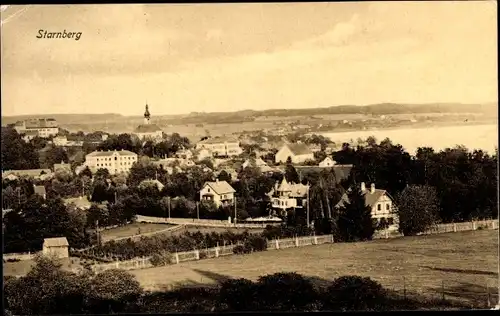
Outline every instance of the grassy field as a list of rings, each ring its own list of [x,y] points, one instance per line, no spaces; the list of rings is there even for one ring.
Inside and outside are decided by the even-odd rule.
[[[342,243],[269,251],[247,255],[225,257],[194,262],[187,262],[171,266],[131,271],[145,288],[151,290],[191,285],[212,284],[230,278],[244,278],[255,280],[262,275],[280,272],[296,272],[310,277],[319,286],[324,286],[336,277],[344,275],[355,275],[368,276],[378,281],[386,288],[400,292],[406,291],[407,295],[418,294],[437,299],[442,298],[443,292],[447,300],[458,300],[467,304],[480,304],[485,302],[488,296],[487,286],[493,301],[498,288],[498,230],[481,230],[475,231],[371,241],[360,243]]]
[[[103,241],[107,241],[113,239],[132,236],[137,235],[140,233],[142,234],[147,233],[164,230],[176,225],[163,224],[145,223],[133,223],[127,225],[102,231],[101,234]]]

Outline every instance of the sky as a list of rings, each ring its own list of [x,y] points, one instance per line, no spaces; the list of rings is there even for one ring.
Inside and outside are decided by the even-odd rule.
[[[152,116],[201,112],[324,107],[338,105],[364,105],[384,102],[417,103],[449,102],[478,103],[497,101],[497,4],[493,1],[433,2],[396,2],[192,4],[172,4],[40,5],[3,7],[1,33],[1,86],[2,116],[33,114],[92,113],[118,113],[124,115],[142,115],[147,101]],[[52,32],[82,32],[80,40],[37,38],[40,29]]]

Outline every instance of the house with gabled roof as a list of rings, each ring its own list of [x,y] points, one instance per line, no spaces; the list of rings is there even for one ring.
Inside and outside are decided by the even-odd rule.
[[[318,165],[320,167],[331,167],[335,165],[336,163],[332,158],[328,157],[325,158],[325,159],[321,161]]]
[[[278,165],[278,163],[286,163],[289,157],[292,163],[297,164],[303,163],[308,160],[314,160],[314,155],[310,148],[306,144],[302,143],[285,143],[278,151],[275,156],[275,161]]]
[[[206,182],[203,187],[200,191],[200,200],[204,200],[213,201],[217,207],[233,205],[234,204],[235,196],[236,191],[234,189],[228,182],[217,180],[213,182]]]
[[[377,221],[377,226],[384,222],[388,224],[388,230],[397,231],[399,227],[399,220],[397,214],[397,209],[393,199],[386,190],[375,188],[375,184],[372,183],[369,189],[367,189],[364,182],[361,183],[361,192],[364,194],[366,206],[370,206],[372,218]],[[349,202],[347,191],[335,206],[336,209],[340,208]]]

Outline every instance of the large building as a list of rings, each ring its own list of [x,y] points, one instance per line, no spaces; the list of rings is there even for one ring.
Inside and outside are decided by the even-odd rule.
[[[138,155],[130,151],[124,150],[119,151],[95,151],[85,156],[85,165],[88,166],[92,173],[94,173],[100,169],[107,169],[110,174],[116,174],[124,172],[126,173],[129,172],[132,166],[138,159]]]
[[[148,105],[146,104],[144,116],[144,124],[139,125],[134,131],[134,133],[141,141],[145,141],[150,140],[157,142],[161,141],[163,137],[163,131],[156,124],[152,124],[150,120],[151,116],[149,110]]]
[[[21,121],[16,122],[14,128],[19,134],[28,135],[35,135],[42,138],[46,138],[57,135],[59,131],[59,127],[57,121],[52,118],[41,118],[39,119],[32,119]]]
[[[297,164],[303,163],[308,160],[314,160],[314,155],[310,148],[306,144],[300,143],[285,143],[281,149],[275,154],[275,161],[278,165],[278,163],[286,163],[290,157],[292,163]]]
[[[243,151],[240,146],[239,140],[228,137],[215,137],[213,138],[209,138],[199,142],[195,145],[197,150],[206,149],[212,152],[215,157],[223,157],[236,156],[240,155]]]

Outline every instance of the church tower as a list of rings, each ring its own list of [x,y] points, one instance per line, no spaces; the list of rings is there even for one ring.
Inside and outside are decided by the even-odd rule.
[[[147,103],[145,107],[144,120],[144,124],[149,125],[150,123],[150,114]]]

